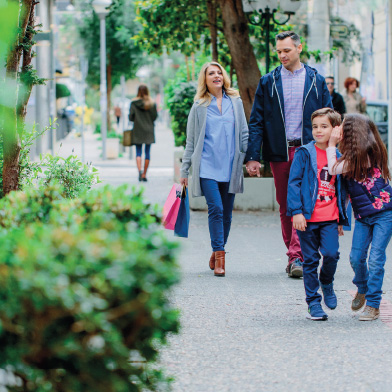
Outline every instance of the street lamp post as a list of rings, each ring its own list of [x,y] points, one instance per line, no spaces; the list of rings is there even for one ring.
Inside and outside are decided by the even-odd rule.
[[[112,4],[112,0],[94,0],[92,3],[95,12],[98,16],[100,20],[100,106],[102,123],[101,125],[102,149],[102,157],[105,161],[106,157],[106,147],[107,125],[107,92],[106,69],[106,30],[105,17],[109,12],[108,8]]]
[[[298,10],[301,5],[301,0],[242,0],[245,13],[252,13],[256,10],[261,16],[260,21],[255,21],[248,17],[249,23],[258,26],[264,24],[266,34],[265,45],[266,69],[266,73],[269,73],[270,63],[270,54],[269,50],[270,44],[270,23],[271,18],[276,25],[283,25],[287,23],[292,15]],[[283,22],[278,22],[273,15],[278,11],[278,7],[280,12],[287,14],[287,19]]]

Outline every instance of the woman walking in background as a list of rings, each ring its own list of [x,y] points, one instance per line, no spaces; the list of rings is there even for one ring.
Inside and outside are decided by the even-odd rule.
[[[359,113],[366,114],[366,101],[357,90],[360,84],[358,80],[349,76],[345,81],[344,84],[346,91],[342,94],[343,96],[346,108],[346,111],[348,114],[353,113]]]
[[[154,122],[157,117],[157,111],[156,106],[149,94],[149,91],[146,85],[143,84],[139,86],[137,95],[132,102],[130,108],[129,120],[134,122],[132,133],[132,144],[136,146],[136,162],[139,175],[139,181],[148,181],[146,176],[150,160],[150,148],[152,143],[155,143],[154,126]],[[142,151],[143,143],[145,146],[145,153],[144,170],[142,170]]]
[[[193,196],[205,196],[208,207],[208,219],[212,250],[209,266],[214,272],[214,276],[225,276],[225,246],[230,231],[235,193],[243,193],[243,164],[248,142],[248,129],[242,101],[237,90],[230,88],[230,80],[226,72],[218,62],[210,62],[203,65],[199,75],[197,93],[188,118],[186,146],[182,161],[181,174],[181,184],[188,185],[189,167],[193,165],[193,170],[191,186]]]

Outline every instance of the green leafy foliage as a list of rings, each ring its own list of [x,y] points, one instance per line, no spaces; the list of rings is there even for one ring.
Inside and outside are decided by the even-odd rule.
[[[6,368],[22,380],[23,386],[9,386],[7,391],[62,392],[111,392],[157,390],[166,390],[168,379],[154,362],[157,358],[159,347],[166,342],[167,334],[179,331],[178,312],[169,304],[168,292],[180,277],[175,260],[177,244],[167,239],[158,225],[160,218],[157,209],[145,204],[141,192],[123,187],[115,189],[108,187],[92,190],[78,199],[68,200],[63,198],[63,189],[57,185],[20,192],[12,192],[0,201],[0,296],[2,307],[0,314],[0,368]]]
[[[111,78],[113,86],[119,83],[122,74],[128,79],[135,77],[135,73],[143,62],[142,52],[138,45],[131,38],[141,28],[135,21],[134,0],[113,0],[112,4],[110,8],[110,12],[106,18],[107,60],[107,64],[110,69]],[[99,85],[100,81],[100,24],[98,16],[93,12],[93,8],[90,2],[79,2],[83,15],[78,27],[81,39],[86,52],[86,56],[89,64],[87,82],[91,85]]]
[[[191,81],[186,83],[186,78],[180,71],[176,76],[176,78],[169,82],[165,87],[165,94],[166,104],[169,110],[171,117],[171,127],[174,134],[175,144],[177,146],[185,146],[186,142],[186,135],[187,121],[190,110],[194,101],[194,97],[196,93],[197,86],[197,82]]]
[[[90,189],[94,185],[100,182],[98,175],[98,170],[91,165],[93,164],[83,164],[76,155],[71,155],[66,158],[56,155],[46,154],[40,163],[44,166],[44,177],[39,180],[43,183],[44,187],[52,182],[57,182],[64,186],[64,197],[71,198],[79,197],[84,192]]]

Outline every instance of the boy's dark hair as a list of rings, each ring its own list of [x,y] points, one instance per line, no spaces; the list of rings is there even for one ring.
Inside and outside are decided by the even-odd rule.
[[[330,108],[322,108],[312,113],[311,120],[313,123],[314,118],[324,116],[326,116],[333,128],[334,127],[341,125],[342,120],[340,114],[334,110]]]
[[[330,79],[334,80],[334,76],[326,76],[325,79]]]
[[[294,32],[292,31],[285,31],[276,35],[275,39],[277,40],[275,41],[283,40],[290,37],[296,47],[300,44],[301,44],[300,36]]]

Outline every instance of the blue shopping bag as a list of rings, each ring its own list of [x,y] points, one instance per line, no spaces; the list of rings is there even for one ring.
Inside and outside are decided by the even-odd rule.
[[[188,235],[190,216],[189,207],[189,202],[187,189],[184,185],[181,196],[181,201],[176,222],[174,232],[176,236],[188,238]]]

